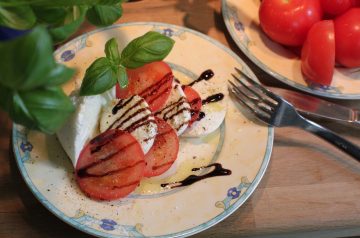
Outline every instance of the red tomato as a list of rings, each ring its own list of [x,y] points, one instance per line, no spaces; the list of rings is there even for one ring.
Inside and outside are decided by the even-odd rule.
[[[352,0],[352,6],[357,7],[359,7],[360,5],[360,0]]]
[[[325,13],[330,15],[333,16],[339,15],[345,12],[351,7],[353,6],[353,4],[352,0],[321,0],[322,9],[323,9]]]
[[[176,160],[179,148],[179,140],[176,131],[165,121],[161,119],[156,117],[156,120],[158,128],[158,133],[156,137],[153,145],[150,150],[145,156],[146,166],[144,176],[151,177],[159,175],[163,173],[169,169],[174,162]]]
[[[320,0],[263,0],[260,6],[259,13],[260,23],[263,30],[272,40],[285,45],[294,46],[301,46],[305,40],[307,33],[313,24],[321,20],[323,15],[322,9],[320,4]]]
[[[307,38],[303,46],[301,57],[302,62],[301,67],[303,74],[310,80],[319,84],[326,85],[330,85],[332,80],[335,62],[335,45],[334,28],[334,24],[332,20],[325,20],[314,24],[308,33]]]
[[[334,21],[335,31],[336,55],[336,61],[346,67],[360,67],[360,8],[352,8],[342,15],[338,16]]]
[[[81,190],[91,198],[101,200],[112,200],[124,197],[133,191],[138,185],[144,173],[145,165],[144,155],[141,146],[131,134],[126,132],[114,129],[105,132],[94,138],[85,146],[80,155],[76,167],[76,179]]]
[[[191,108],[191,119],[189,122],[189,126],[198,119],[202,105],[202,101],[199,94],[193,88],[189,86],[183,86],[182,88],[189,103]]]
[[[165,105],[166,101],[170,94],[173,79],[173,75],[170,67],[164,62],[160,61],[156,62],[150,63],[138,68],[134,69],[128,69],[127,71],[129,82],[128,87],[122,90],[117,84],[116,93],[117,98],[127,98],[133,95],[138,95],[142,97],[146,100],[150,107],[153,112],[157,111]]]

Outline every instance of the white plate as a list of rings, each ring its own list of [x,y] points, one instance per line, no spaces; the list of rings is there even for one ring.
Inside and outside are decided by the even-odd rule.
[[[298,56],[288,49],[269,39],[262,31],[259,24],[258,12],[260,4],[260,0],[222,0],[222,12],[226,26],[231,36],[238,46],[245,54],[248,58],[265,71],[282,82],[288,85],[303,91],[316,95],[330,98],[345,99],[360,99],[360,68],[353,69],[335,68],[333,79],[331,86],[309,85],[306,82],[301,72],[301,61]]]
[[[225,121],[220,128],[210,135],[202,138],[181,138],[179,157],[176,163],[177,169],[171,169],[165,177],[143,180],[140,187],[126,198],[111,202],[94,201],[84,196],[75,183],[72,165],[55,136],[48,136],[35,131],[29,131],[18,125],[14,125],[13,134],[13,145],[18,166],[27,184],[42,204],[61,219],[76,228],[90,234],[101,237],[141,237],[145,236],[160,237],[184,237],[200,232],[221,221],[242,205],[255,189],[263,175],[269,162],[273,141],[273,129],[254,123],[237,108],[236,104],[230,100]],[[134,38],[150,30],[158,31],[171,37],[176,41],[174,48],[166,59],[178,76],[193,79],[203,71],[210,68],[215,72],[214,80],[225,85],[235,67],[241,68],[252,74],[242,60],[227,48],[205,35],[183,27],[158,23],[131,23],[113,26],[88,33],[73,40],[59,49],[55,53],[57,60],[77,69],[77,75],[63,87],[68,91],[79,86],[85,70],[94,59],[104,55],[103,51],[105,42],[115,36],[122,47]],[[191,168],[216,162],[233,171],[231,175],[209,178],[185,187],[167,190],[160,190],[160,184],[167,181],[176,181],[192,174]]]

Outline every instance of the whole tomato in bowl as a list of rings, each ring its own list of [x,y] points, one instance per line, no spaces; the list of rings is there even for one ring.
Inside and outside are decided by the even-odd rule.
[[[323,15],[323,11],[319,0],[263,0],[260,6],[259,12],[260,24],[264,32],[273,40],[279,43],[290,46],[301,46],[305,40],[308,32],[313,24],[321,20]]]
[[[321,4],[323,9],[325,13],[331,15],[329,16],[334,16],[339,15],[345,12],[355,4],[356,3],[351,0],[321,0]]]
[[[334,20],[335,30],[336,55],[336,61],[346,67],[360,67],[360,8],[352,8],[343,14],[339,16]]]
[[[330,85],[332,81],[334,69],[335,61],[335,45],[334,26],[334,22],[331,20],[324,20],[319,22],[315,23],[309,31],[305,42],[302,48],[301,57],[302,62],[301,66],[301,70],[308,80],[323,85]]]

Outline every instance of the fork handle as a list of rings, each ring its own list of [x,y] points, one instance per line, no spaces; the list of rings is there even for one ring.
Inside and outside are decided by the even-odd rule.
[[[324,139],[346,153],[350,155],[357,160],[360,161],[360,147],[341,137],[332,131],[314,122],[304,118],[302,118],[302,123],[299,124],[300,127]]]

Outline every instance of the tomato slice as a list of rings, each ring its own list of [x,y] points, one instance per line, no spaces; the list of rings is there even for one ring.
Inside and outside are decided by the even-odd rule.
[[[81,190],[91,198],[101,200],[112,200],[124,197],[130,193],[136,188],[144,174],[145,164],[144,155],[139,143],[130,133],[114,129],[105,132],[92,139],[84,148],[80,154],[76,167],[76,179]]]
[[[301,60],[302,62],[301,67],[303,74],[311,81],[323,85],[330,85],[332,80],[335,62],[335,45],[334,28],[334,24],[332,20],[325,20],[314,24],[308,33],[307,38],[304,44],[302,49]]]
[[[200,111],[202,106],[202,101],[200,96],[197,91],[192,88],[192,87],[184,85],[182,88],[189,103],[191,108],[191,119],[189,122],[189,126],[199,118]]]
[[[145,156],[146,166],[144,176],[149,177],[160,175],[169,169],[176,159],[179,149],[179,140],[176,131],[165,121],[161,119],[156,117],[156,121],[158,126],[158,133],[156,137],[153,145],[149,152]]]
[[[138,95],[142,97],[146,100],[149,105],[151,110],[154,112],[158,110],[164,106],[168,97],[169,97],[173,80],[173,75],[170,67],[163,61],[159,61],[150,63],[138,68],[134,69],[128,69],[127,71],[129,82],[128,88],[122,89],[117,85],[116,90],[116,97],[122,99],[127,98],[134,95]]]

